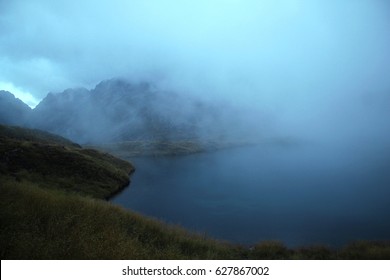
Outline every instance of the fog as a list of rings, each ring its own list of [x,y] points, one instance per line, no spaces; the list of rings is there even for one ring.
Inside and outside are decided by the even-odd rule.
[[[253,130],[262,130],[264,134],[308,139],[319,138],[348,142],[352,139],[363,141],[386,142],[390,133],[387,125],[390,103],[390,4],[385,0],[339,1],[301,1],[297,0],[261,1],[250,0],[210,1],[162,1],[120,0],[100,1],[0,0],[0,83],[19,90],[15,93],[20,99],[41,100],[49,92],[61,92],[67,88],[80,87],[92,88],[102,80],[118,77],[135,82],[151,82],[159,89],[193,96],[206,101],[219,102],[237,107],[241,118],[254,125]]]
[[[163,0],[0,0],[0,90],[9,91],[35,109],[31,110],[8,93],[0,92],[0,120],[42,129],[64,136],[83,145],[101,145],[129,141],[137,142],[139,146],[121,146],[134,154],[120,153],[121,157],[132,162],[137,168],[130,186],[111,201],[137,211],[214,237],[252,245],[261,240],[281,240],[291,246],[318,244],[337,246],[356,240],[384,240],[390,236],[389,214],[390,208],[390,2],[386,0],[195,0]],[[176,155],[180,147],[187,156],[137,157],[137,148],[149,145]],[[19,124],[15,119],[22,114],[15,107],[26,114]],[[262,145],[240,145],[245,141]]]

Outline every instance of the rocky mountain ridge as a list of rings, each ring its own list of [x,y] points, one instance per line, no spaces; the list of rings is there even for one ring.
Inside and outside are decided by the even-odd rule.
[[[156,89],[152,84],[146,83],[135,84],[121,79],[114,79],[101,82],[95,88],[90,90],[83,88],[69,89],[57,94],[49,93],[33,110],[20,100],[15,98],[11,93],[5,92],[0,93],[0,123],[11,125],[17,125],[40,129],[63,136],[79,143],[101,143],[138,140],[159,141],[172,141],[194,139],[205,136],[217,138],[224,133],[216,128],[221,120],[212,105],[203,103],[190,97]],[[210,127],[210,123],[216,124]]]
[[[26,125],[32,113],[32,109],[22,101],[14,96],[13,94],[7,91],[0,90],[0,123],[12,125],[17,125],[22,126]]]

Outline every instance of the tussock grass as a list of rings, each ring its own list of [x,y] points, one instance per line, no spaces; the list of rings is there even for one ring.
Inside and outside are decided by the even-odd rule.
[[[326,246],[322,245],[312,245],[314,246],[310,246],[297,248],[295,250],[291,251],[290,250],[291,254],[290,258],[293,259],[320,260],[335,259],[339,258],[337,251],[333,250]]]
[[[254,259],[289,259],[291,254],[290,251],[282,242],[278,241],[264,241],[254,246],[251,251],[250,257]]]
[[[24,183],[7,182],[0,187],[0,195],[2,199],[0,203],[0,221],[1,225],[0,236],[0,258],[5,259],[179,259],[214,259],[237,258],[233,246],[224,244],[192,234],[180,228],[165,225],[158,221],[146,218],[113,205],[107,202],[63,192],[58,190],[43,189],[38,186]]]
[[[51,144],[71,146],[80,148],[80,145],[74,143],[67,139],[60,136],[49,133],[41,130],[35,129],[30,129],[14,126],[6,126],[0,124],[0,138],[15,139],[13,140],[28,141],[35,142],[43,144]]]
[[[378,242],[357,242],[339,250],[332,250],[326,247],[317,246],[293,249],[287,248],[283,243],[276,241],[267,241],[260,243],[249,249],[234,244],[224,243],[191,233],[179,227],[170,226],[156,220],[142,216],[102,200],[86,197],[56,189],[42,188],[38,185],[26,182],[3,181],[0,187],[0,249],[0,259],[279,259],[390,259],[390,243]]]
[[[129,173],[133,172],[134,168],[130,163],[116,158],[108,154],[89,149],[83,149],[76,144],[60,138],[58,144],[56,137],[44,132],[41,138],[41,131],[25,129],[14,127],[8,128],[4,127],[0,131],[0,174],[9,178],[13,178],[17,181],[24,181],[38,183],[41,187],[54,188],[60,188],[68,191],[99,198],[107,198],[129,184]]]
[[[376,260],[385,259],[390,260],[390,241],[383,242],[376,241],[360,240],[347,245],[339,252],[339,257],[343,259],[350,259],[354,260],[365,259],[369,259]]]

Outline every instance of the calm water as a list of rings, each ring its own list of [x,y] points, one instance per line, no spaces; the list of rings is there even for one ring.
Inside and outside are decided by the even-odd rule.
[[[291,246],[320,243],[335,246],[357,239],[390,239],[390,154],[387,148],[338,146],[318,144],[285,147],[272,145],[231,149],[205,154],[198,154],[180,157],[160,158],[142,158],[130,159],[137,167],[130,186],[111,201],[141,213],[217,238],[246,244],[250,244],[263,240],[280,240]]]

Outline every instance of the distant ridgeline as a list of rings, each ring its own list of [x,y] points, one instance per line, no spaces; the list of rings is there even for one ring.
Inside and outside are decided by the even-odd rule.
[[[221,127],[227,127],[219,124],[224,119],[220,115],[221,110],[217,111],[215,107],[175,93],[156,90],[153,86],[147,83],[133,84],[123,80],[114,79],[100,82],[92,91],[84,88],[74,89],[68,89],[61,93],[55,94],[49,93],[36,108],[32,109],[8,92],[0,91],[0,124],[15,125],[41,129],[57,134],[83,144],[90,143],[94,144],[99,143],[116,142],[132,140],[169,141],[192,140],[205,136],[216,139],[225,133]]]
[[[0,124],[17,125],[26,125],[29,121],[32,115],[32,110],[29,106],[24,103],[19,99],[15,98],[15,96],[9,92],[0,90]]]

